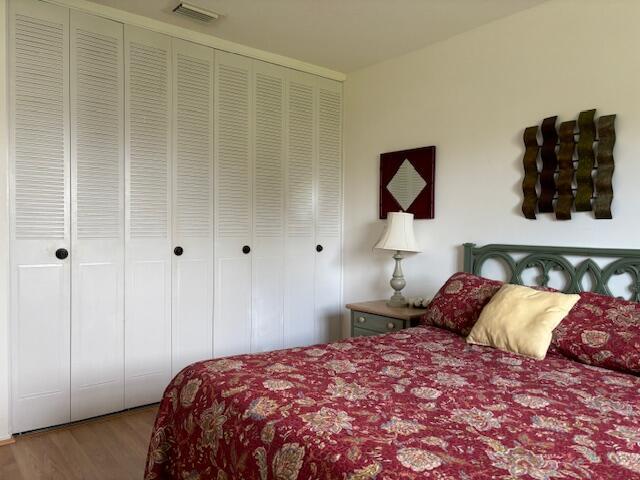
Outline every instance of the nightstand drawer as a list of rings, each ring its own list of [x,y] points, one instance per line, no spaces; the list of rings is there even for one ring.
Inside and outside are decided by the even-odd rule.
[[[382,333],[370,330],[362,329],[355,327],[353,329],[353,335],[354,337],[367,336],[374,336],[379,335]]]
[[[363,329],[379,333],[383,333],[400,330],[404,328],[404,321],[387,317],[357,311],[353,311],[352,314],[353,329]]]

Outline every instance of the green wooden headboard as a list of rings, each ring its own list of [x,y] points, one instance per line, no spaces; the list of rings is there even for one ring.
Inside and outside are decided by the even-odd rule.
[[[565,293],[577,293],[582,291],[586,275],[591,275],[592,291],[606,295],[613,296],[609,286],[610,280],[616,275],[628,274],[632,278],[631,299],[640,302],[640,250],[632,249],[615,249],[535,246],[492,244],[479,247],[472,243],[464,243],[464,271],[481,276],[484,263],[490,259],[502,260],[510,271],[509,283],[523,284],[522,275],[523,271],[529,268],[538,268],[541,273],[537,283],[542,286],[547,286],[550,279],[549,274],[552,270],[560,270],[567,278]],[[595,260],[607,261],[606,265],[600,266]],[[572,261],[566,257],[579,257],[578,261]]]

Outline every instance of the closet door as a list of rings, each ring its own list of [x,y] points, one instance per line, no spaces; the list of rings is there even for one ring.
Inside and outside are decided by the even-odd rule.
[[[340,83],[325,79],[318,79],[317,101],[318,105],[318,151],[316,171],[317,204],[316,209],[316,243],[323,248],[316,255],[315,283],[316,307],[316,320],[318,327],[318,341],[325,342],[339,338],[341,331],[341,271],[342,188],[342,88]]]
[[[314,274],[316,251],[314,224],[314,160],[317,147],[317,139],[315,134],[316,122],[315,76],[289,70],[286,93],[286,128],[287,132],[286,163],[286,218],[285,255],[284,335],[286,347],[309,345],[317,341],[317,337],[314,306]]]
[[[213,49],[173,38],[173,62],[174,134],[173,201],[174,209],[173,236],[174,254],[173,258],[172,345],[172,369],[174,375],[188,364],[212,357],[213,289],[213,133]]]
[[[10,2],[10,165],[12,258],[11,279],[13,431],[20,432],[68,422],[70,417],[70,258],[64,258],[64,252],[70,250],[69,183],[69,56],[69,13],[67,9],[36,1],[21,0]]]
[[[71,376],[71,421],[113,412],[123,408],[124,323],[123,178],[123,26],[118,22],[71,11],[71,157],[72,239]]]
[[[171,150],[171,38],[139,28],[125,26],[125,112],[125,237],[126,241],[125,286],[125,407],[130,407],[158,401],[171,376]]]
[[[214,331],[214,356],[218,357],[249,352],[251,345],[251,322],[252,274],[251,270],[252,208],[252,166],[251,157],[252,145],[251,124],[252,60],[241,56],[222,52],[216,52],[214,88],[215,92],[214,151],[215,172],[214,176],[215,234],[214,260],[215,264]]]
[[[284,192],[285,185],[284,138],[284,69],[264,62],[254,61],[253,70],[253,98],[254,110],[253,121],[254,143],[253,180],[254,189],[253,206],[252,281],[252,333],[251,352],[258,352],[283,348],[284,288]]]

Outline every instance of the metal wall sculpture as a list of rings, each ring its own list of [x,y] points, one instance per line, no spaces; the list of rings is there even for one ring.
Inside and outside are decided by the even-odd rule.
[[[577,212],[591,211],[591,202],[594,192],[592,176],[595,164],[595,157],[593,147],[596,137],[594,119],[595,113],[595,109],[581,112],[578,119],[579,137],[577,146],[578,158],[578,165],[576,173],[576,178],[577,188],[575,202],[575,208]]]
[[[596,219],[612,219],[611,207],[613,196],[612,180],[614,169],[613,149],[615,144],[615,115],[602,116],[598,120],[596,129],[595,115],[596,109],[581,112],[577,121],[562,122],[556,131],[557,116],[545,118],[540,128],[533,126],[525,129],[523,139],[525,150],[523,161],[524,171],[522,212],[526,218],[535,219],[537,213],[555,213],[557,220],[570,220],[572,207],[578,212],[593,211]],[[538,129],[542,135],[542,144],[538,144]]]
[[[545,118],[542,123],[541,129],[543,140],[541,151],[542,167],[540,174],[540,186],[541,184],[540,197],[538,203],[538,210],[542,213],[553,213],[554,209],[553,204],[556,191],[556,175],[558,164],[556,149],[558,138],[555,125],[556,124],[557,116]]]
[[[558,197],[555,210],[557,220],[567,220],[571,219],[571,209],[574,201],[573,182],[575,172],[574,165],[574,160],[575,142],[574,133],[576,125],[576,121],[568,121],[561,124],[559,130],[559,138],[558,161],[559,169],[557,181]]]
[[[596,218],[601,219],[612,219],[611,206],[613,195],[612,179],[614,170],[614,163],[613,150],[616,138],[615,133],[615,115],[608,115],[599,118],[598,125],[598,133],[599,141],[597,151],[597,164],[598,168],[596,173],[595,180],[596,190],[598,194],[594,202],[594,213]]]

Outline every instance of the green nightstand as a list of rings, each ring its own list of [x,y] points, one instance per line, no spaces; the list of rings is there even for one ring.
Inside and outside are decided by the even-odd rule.
[[[366,302],[347,304],[345,307],[351,310],[351,336],[369,336],[396,331],[411,327],[418,326],[420,317],[424,314],[426,310],[422,308],[404,307],[389,307],[386,300],[379,300]]]

